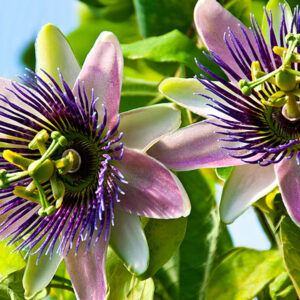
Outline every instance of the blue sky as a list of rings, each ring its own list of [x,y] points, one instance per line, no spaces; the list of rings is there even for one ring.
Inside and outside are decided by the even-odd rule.
[[[42,26],[48,23],[52,23],[58,26],[62,32],[66,34],[75,29],[78,23],[77,17],[78,3],[76,0],[14,0],[10,1],[4,1],[4,9],[2,5],[2,11],[0,19],[0,38],[1,42],[0,51],[0,77],[12,78],[16,75],[25,73],[21,61],[21,56],[23,51],[28,43],[33,40]],[[236,246],[244,246],[259,249],[268,249],[270,245],[259,225],[253,209],[249,209],[232,224],[228,226]]]
[[[0,21],[0,76],[5,77],[13,77],[17,74],[24,74],[24,69],[21,63],[21,55],[23,50],[29,42],[33,40],[42,26],[48,23],[52,23],[56,25],[66,34],[76,28],[77,22],[77,13],[78,3],[74,0],[13,0],[11,1],[4,1],[2,7]]]

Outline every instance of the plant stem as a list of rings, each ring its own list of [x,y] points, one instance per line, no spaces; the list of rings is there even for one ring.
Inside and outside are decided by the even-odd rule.
[[[51,288],[56,288],[60,289],[67,290],[74,293],[74,291],[72,287],[61,284],[49,284],[48,287]]]
[[[275,228],[274,229],[273,225],[270,220],[268,220],[267,216],[257,207],[254,206],[254,209],[262,228],[271,244],[271,248],[273,249],[278,247],[278,242],[274,232]]]
[[[64,283],[69,285],[72,286],[72,284],[71,280],[65,278],[57,275],[54,275],[53,280],[56,281]]]

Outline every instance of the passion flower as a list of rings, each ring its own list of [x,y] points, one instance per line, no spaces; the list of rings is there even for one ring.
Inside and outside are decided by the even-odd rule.
[[[163,136],[180,126],[180,112],[168,104],[149,107],[118,114],[122,77],[123,61],[120,44],[112,33],[103,32],[88,55],[81,70],[68,43],[56,27],[47,24],[40,32],[36,43],[37,57],[37,73],[30,71],[21,78],[21,83],[0,79],[0,139],[2,151],[0,177],[0,237],[7,239],[9,245],[18,243],[17,250],[25,250],[29,258],[23,281],[27,298],[31,297],[50,282],[62,258],[64,259],[78,299],[104,299],[106,291],[105,272],[106,249],[109,241],[131,272],[141,274],[148,268],[149,250],[138,216],[157,218],[175,218],[187,215],[190,209],[188,197],[178,179],[158,161],[145,154],[146,150]]]
[[[199,0],[195,8],[195,23],[199,34],[209,50],[211,60],[223,69],[230,81],[225,80],[198,63],[200,68],[215,81],[210,80],[204,75],[196,79],[169,79],[162,83],[160,89],[172,100],[209,119],[182,129],[163,139],[147,152],[175,170],[183,170],[202,167],[218,167],[235,166],[224,186],[220,207],[221,217],[225,222],[231,222],[253,203],[279,185],[283,201],[292,219],[300,226],[300,161],[300,86],[299,60],[300,32],[300,15],[297,7],[292,15],[289,8],[280,6],[275,13],[265,11],[265,16],[268,27],[264,36],[254,17],[250,18],[253,26],[249,29],[233,16],[214,0]],[[173,148],[173,155],[165,156],[162,150]],[[184,136],[186,141],[174,144],[177,139]],[[280,16],[280,20],[273,19],[273,15]],[[199,149],[193,152],[189,148],[192,144],[192,149]]]

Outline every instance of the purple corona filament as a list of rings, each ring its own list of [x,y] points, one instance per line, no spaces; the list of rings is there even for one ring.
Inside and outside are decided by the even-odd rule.
[[[61,83],[57,83],[50,75],[43,71],[48,78],[50,83],[46,82],[32,71],[28,70],[30,76],[20,77],[25,85],[13,83],[9,91],[17,97],[25,106],[20,107],[11,102],[7,96],[0,95],[0,120],[1,143],[6,143],[7,147],[0,147],[1,152],[8,148],[12,151],[19,153],[26,158],[35,160],[39,158],[38,151],[28,149],[28,145],[38,132],[44,129],[48,132],[58,131],[65,136],[68,142],[67,148],[76,150],[82,161],[78,172],[62,175],[60,179],[65,183],[66,190],[61,206],[55,210],[53,214],[43,217],[38,214],[39,204],[21,198],[14,195],[13,190],[16,185],[26,187],[30,182],[30,177],[26,176],[15,183],[13,182],[8,188],[0,190],[0,199],[11,199],[0,206],[0,216],[4,216],[9,211],[9,215],[0,225],[0,233],[5,238],[9,238],[8,244],[18,243],[17,252],[27,248],[27,254],[39,253],[39,258],[44,251],[52,256],[54,250],[66,255],[73,246],[76,254],[81,241],[88,240],[86,252],[90,246],[93,239],[96,244],[101,234],[108,238],[110,225],[114,223],[114,203],[120,201],[119,194],[125,194],[119,187],[120,182],[127,183],[120,171],[114,165],[114,161],[122,159],[123,154],[122,133],[118,132],[120,118],[112,129],[107,129],[107,111],[103,104],[103,116],[100,120],[95,107],[97,100],[92,91],[92,97],[88,100],[83,83],[77,82],[77,98],[73,93],[59,71]],[[44,182],[43,186],[49,203],[54,204],[54,200],[49,182]],[[17,167],[1,158],[1,168],[13,172],[20,171]],[[57,241],[60,241],[56,250]],[[18,222],[23,218],[24,222]]]
[[[264,166],[279,162],[284,158],[291,159],[295,154],[299,163],[300,149],[299,143],[300,135],[300,119],[290,120],[283,115],[281,107],[266,106],[263,101],[280,90],[277,86],[266,81],[263,89],[258,91],[254,89],[248,97],[239,88],[215,74],[197,61],[197,65],[208,75],[223,85],[217,85],[206,76],[196,77],[206,88],[221,100],[213,99],[205,95],[200,95],[212,101],[209,105],[222,114],[211,115],[220,121],[207,121],[223,129],[219,133],[224,135],[224,141],[229,141],[227,149],[232,157],[238,158],[247,163],[252,163]],[[229,51],[233,59],[240,68],[242,76],[238,74],[215,53],[211,51],[211,56],[205,55],[219,66],[236,81],[244,80],[251,81],[251,64],[255,61],[259,62],[262,72],[269,73],[282,66],[282,58],[269,49],[255,18],[251,16],[252,32],[249,36],[241,26],[241,32],[247,42],[247,49],[252,50],[248,54],[244,45],[231,30],[224,34],[224,45]],[[272,47],[278,46],[288,48],[285,38],[288,33],[300,34],[300,19],[299,8],[295,8],[291,26],[288,29],[284,16],[284,9],[281,5],[282,13],[282,19],[280,29],[280,39],[276,40],[272,22],[272,14],[265,12],[269,26],[270,43]],[[300,63],[292,61],[292,69],[300,71]],[[237,155],[235,150],[245,150],[243,154]],[[229,145],[235,143],[233,147]],[[254,38],[255,43],[251,42]],[[295,51],[300,47],[296,47]]]

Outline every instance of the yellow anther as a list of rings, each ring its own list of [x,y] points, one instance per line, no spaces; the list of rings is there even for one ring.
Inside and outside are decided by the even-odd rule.
[[[61,133],[57,131],[53,131],[51,134],[51,138],[56,141],[57,141],[57,142],[60,146],[65,147],[67,146],[67,140]]]
[[[46,145],[45,145],[49,138],[49,135],[45,129],[44,129],[39,132],[38,132],[31,142],[29,143],[28,148],[32,150],[36,150],[38,149],[42,155],[45,153],[46,149]]]
[[[13,191],[14,195],[16,195],[16,196],[27,200],[32,202],[40,204],[40,197],[38,191],[30,191],[25,188],[27,187],[20,186],[16,186]]]
[[[275,107],[282,107],[287,101],[287,97],[285,93],[281,91],[279,91],[277,92],[268,98],[267,99],[263,98],[261,98],[262,103],[265,105]]]
[[[61,205],[62,204],[65,193],[65,187],[62,181],[61,180],[57,180],[55,176],[53,177],[52,177],[50,181],[51,183],[51,187],[54,199],[56,200],[56,203],[55,206],[57,210]]]
[[[273,52],[281,57],[284,57],[286,54],[288,49],[287,48],[275,46],[274,48],[273,46]],[[300,54],[296,53],[297,52],[292,52],[291,57],[291,62],[299,63],[300,61]]]
[[[4,150],[3,153],[3,158],[12,164],[18,167],[23,170],[26,170],[32,162],[34,162],[35,161],[30,159],[22,157],[21,155],[10,150]]]
[[[74,159],[74,155],[70,150],[67,155],[60,159],[55,162],[55,165],[58,170],[59,174],[65,174],[69,171],[73,169],[75,158]]]
[[[251,65],[251,73],[252,79],[253,81],[260,77],[264,76],[265,75],[267,74],[263,72],[262,73],[259,61],[253,61]]]

